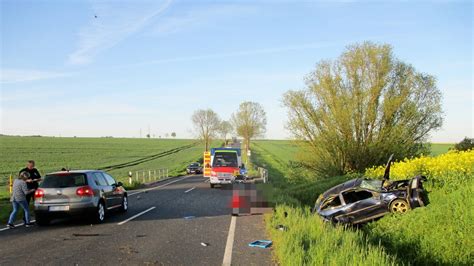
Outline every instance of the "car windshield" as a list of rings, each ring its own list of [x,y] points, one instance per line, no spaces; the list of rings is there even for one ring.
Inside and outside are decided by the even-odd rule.
[[[375,180],[365,179],[367,180],[362,180],[360,187],[366,189],[376,191],[381,191],[382,185],[383,180]]]
[[[44,180],[41,184],[42,189],[43,188],[60,188],[75,187],[87,185],[86,177],[85,174],[79,173],[68,173],[66,174],[61,174],[47,175],[44,179]]]
[[[235,152],[216,152],[214,156],[213,164],[212,167],[238,167],[237,157],[237,153]]]
[[[192,167],[195,167],[200,165],[197,163],[193,163],[189,165]]]

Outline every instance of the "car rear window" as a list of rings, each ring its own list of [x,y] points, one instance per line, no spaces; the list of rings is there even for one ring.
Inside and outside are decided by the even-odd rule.
[[[87,179],[85,174],[79,173],[66,173],[68,174],[63,174],[47,175],[41,185],[42,188],[56,188],[77,187],[87,185]]]

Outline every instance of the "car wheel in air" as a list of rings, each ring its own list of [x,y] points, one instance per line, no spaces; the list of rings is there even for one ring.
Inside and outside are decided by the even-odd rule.
[[[390,211],[393,213],[398,213],[403,214],[407,212],[410,208],[410,207],[407,201],[403,199],[395,199],[390,205]]]
[[[102,223],[105,219],[105,207],[102,201],[99,201],[96,211],[94,219],[96,223]]]
[[[44,226],[49,225],[50,221],[51,220],[43,215],[36,215],[35,221],[36,219],[36,224],[40,226]]]
[[[120,210],[122,212],[126,212],[128,209],[128,200],[127,196],[124,196],[122,200],[122,202]]]

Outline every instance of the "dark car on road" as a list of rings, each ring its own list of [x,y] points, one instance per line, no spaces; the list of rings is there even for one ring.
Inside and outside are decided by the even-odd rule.
[[[112,176],[105,172],[94,170],[83,170],[79,171],[64,171],[47,174],[35,193],[35,211],[36,223],[40,225],[47,225],[52,219],[65,216],[73,216],[99,223],[104,221],[107,214],[113,209],[117,209],[123,212],[128,211],[128,203],[127,192],[123,187],[121,182],[117,182]]]
[[[378,180],[362,178],[353,179],[332,188],[320,195],[316,202],[313,212],[321,216],[324,220],[339,223],[358,224],[373,220],[389,213],[406,213],[408,210],[425,206],[428,202],[427,194],[423,187],[423,183],[427,179],[423,176],[418,176],[411,179],[396,181],[389,181],[389,175],[391,159],[390,159],[385,173],[384,180]]]
[[[186,170],[187,174],[198,174],[202,173],[202,167],[199,163],[195,162],[197,163],[191,163],[191,164],[187,166]]]

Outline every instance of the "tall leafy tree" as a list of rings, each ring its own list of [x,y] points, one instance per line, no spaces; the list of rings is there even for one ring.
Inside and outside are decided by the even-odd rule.
[[[259,103],[247,101],[240,104],[239,108],[236,112],[231,115],[231,121],[238,136],[244,137],[246,153],[250,148],[250,141],[255,138],[263,136],[266,131],[266,114],[263,108]]]
[[[439,128],[442,124],[441,94],[434,77],[424,73],[417,72],[414,67],[394,57],[391,46],[367,42],[349,46],[338,59],[331,61],[325,60],[318,63],[315,70],[306,77],[306,89],[286,92],[282,100],[288,110],[289,120],[287,126],[296,138],[303,141],[309,149],[307,155],[311,159],[309,163],[316,171],[326,175],[342,174],[351,171],[362,171],[369,166],[383,163],[390,153],[394,153],[397,158],[412,157],[423,151],[423,146],[430,132]]]
[[[205,150],[207,151],[209,150],[211,141],[217,134],[221,123],[218,115],[213,110],[209,109],[201,109],[195,111],[192,116],[191,119],[199,139],[203,141],[205,145]]]

